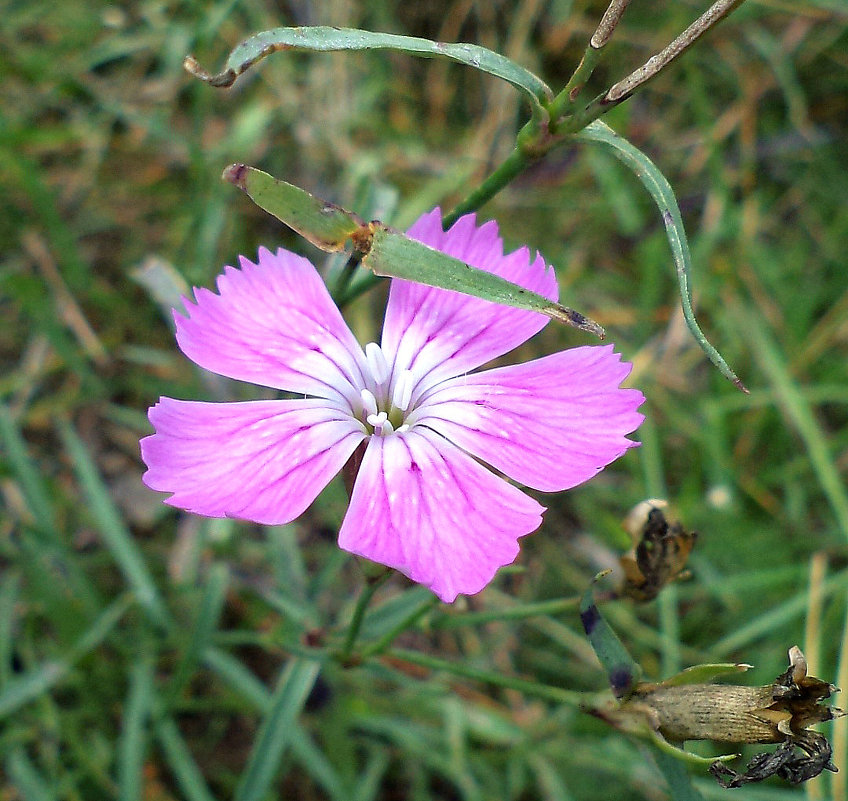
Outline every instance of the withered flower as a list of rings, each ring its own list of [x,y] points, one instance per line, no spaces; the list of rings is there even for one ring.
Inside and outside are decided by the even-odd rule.
[[[650,499],[640,503],[629,513],[624,526],[633,539],[634,549],[620,558],[620,562],[625,574],[625,581],[622,592],[635,601],[642,602],[653,600],[665,585],[683,575],[687,560],[697,537],[697,532],[687,532],[679,522],[669,524],[663,511],[669,504],[660,499]]]
[[[833,685],[807,675],[807,662],[800,649],[795,645],[789,651],[789,668],[769,685],[757,687],[708,684],[685,684],[685,673],[659,684],[639,683],[617,709],[594,713],[619,728],[632,732],[644,731],[645,727],[668,742],[682,743],[687,740],[711,740],[726,743],[781,743],[780,747],[771,753],[759,754],[752,759],[743,774],[726,767],[723,760],[713,762],[709,770],[724,787],[737,787],[775,775],[793,783],[800,783],[818,775],[824,770],[837,771],[831,761],[832,749],[824,735],[809,730],[809,726],[843,716],[842,710],[822,704],[836,689]]]

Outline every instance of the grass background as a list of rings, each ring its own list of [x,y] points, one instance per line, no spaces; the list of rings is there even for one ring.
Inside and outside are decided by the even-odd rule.
[[[815,674],[848,688],[845,597],[848,584],[848,286],[844,257],[848,231],[848,12],[841,0],[749,1],[700,45],[606,120],[655,159],[677,190],[695,255],[694,288],[702,326],[752,391],[743,397],[710,366],[684,329],[662,223],[640,184],[606,153],[586,146],[562,149],[521,177],[481,212],[498,219],[509,248],[530,243],[558,268],[563,300],[599,320],[635,368],[631,381],[648,396],[641,446],[584,487],[542,500],[550,508],[542,531],[524,541],[520,561],[477,597],[443,608],[398,577],[380,590],[365,625],[366,646],[409,615],[420,616],[394,648],[355,667],[313,661],[346,624],[362,584],[361,570],[333,544],[345,503],[342,487],[332,484],[302,521],[272,529],[179,515],[142,486],[137,441],[149,431],[145,411],[161,394],[193,399],[256,397],[255,389],[202,376],[177,350],[151,274],[203,286],[239,254],[281,244],[327,262],[218,178],[225,164],[252,163],[341,204],[404,226],[435,203],[449,208],[507,151],[526,111],[513,88],[459,66],[383,53],[274,56],[224,93],[192,81],[180,68],[188,52],[213,69],[246,34],[281,24],[336,24],[479,43],[508,54],[558,87],[565,83],[605,5],[583,0],[277,3],[265,0],[0,3],[0,361],[0,799],[266,799],[657,799],[665,793],[647,748],[578,711],[606,683],[569,600],[628,545],[619,522],[634,502],[663,495],[701,536],[691,561],[693,577],[646,606],[609,602],[603,610],[651,679],[703,661],[738,660],[756,665],[744,680],[766,684],[784,669],[787,647],[801,644]],[[600,91],[667,44],[706,4],[633,4],[594,79]],[[845,798],[848,742],[844,721],[832,734],[839,773],[794,789],[775,781],[733,792],[736,799]],[[362,342],[378,333],[383,297],[376,291],[347,310]],[[551,326],[518,354],[522,359],[586,341],[579,333]],[[726,796],[703,772],[692,773],[705,799]],[[502,686],[505,676],[527,680],[524,690]],[[529,615],[541,600],[557,612]]]

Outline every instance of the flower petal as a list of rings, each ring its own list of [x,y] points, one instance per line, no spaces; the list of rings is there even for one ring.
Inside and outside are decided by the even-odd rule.
[[[513,561],[518,553],[517,539],[537,529],[544,509],[533,499],[484,468],[446,440],[423,428],[401,434],[384,437],[371,437],[356,480],[349,508],[339,535],[339,547],[404,572],[411,579],[427,586],[443,601],[452,602],[458,594],[476,594],[490,582],[498,568]]]
[[[518,482],[538,490],[557,491],[569,488],[589,479],[635,444],[624,436],[637,428],[645,417],[636,411],[645,398],[638,390],[618,388],[632,368],[609,346],[578,347],[523,364],[507,366],[445,381],[424,398],[414,415],[414,424],[429,427]]]
[[[142,480],[151,489],[174,493],[166,502],[191,512],[212,517],[236,517],[264,524],[285,524],[300,515],[341,468],[365,436],[363,425],[346,413],[323,400],[307,399],[258,401],[238,403],[205,403],[162,398],[148,413],[157,433],[141,440],[141,456],[149,468]]]
[[[186,300],[187,317],[175,313],[178,343],[185,354],[200,366],[225,376],[275,388],[332,399],[356,400],[363,386],[364,356],[317,272],[308,260],[282,249],[275,254],[261,247],[257,265],[240,256],[241,270],[227,266],[217,282],[219,295],[207,289],[195,289],[196,305]]]
[[[394,358],[395,373],[403,369],[411,369],[417,380],[427,375],[428,383],[472,370],[520,345],[544,327],[549,318],[539,313],[516,309],[456,292],[429,287],[409,281],[394,279],[391,284],[383,331],[382,346],[389,359]],[[409,236],[476,267],[493,273],[553,300],[558,296],[556,276],[539,255],[532,259],[528,248],[523,248],[505,256],[496,221],[490,221],[477,228],[474,214],[463,216],[446,232],[441,229],[441,211],[437,208],[420,218],[408,231]]]

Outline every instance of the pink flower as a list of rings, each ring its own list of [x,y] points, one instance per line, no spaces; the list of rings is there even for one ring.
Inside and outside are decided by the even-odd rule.
[[[241,257],[241,269],[227,268],[217,281],[218,293],[196,288],[194,304],[186,300],[187,317],[175,313],[178,345],[193,362],[218,374],[306,396],[297,398],[233,403],[207,403],[161,398],[148,415],[157,432],[141,441],[147,487],[172,493],[167,503],[201,515],[242,518],[264,524],[282,524],[298,518],[363,443],[367,443],[338,539],[341,548],[399,570],[447,602],[479,591],[518,554],[518,539],[539,527],[544,507],[479,462],[542,492],[564,490],[586,481],[635,444],[625,437],[641,424],[642,393],[618,387],[631,369],[610,346],[578,347],[523,364],[470,372],[523,343],[547,324],[545,316],[406,281],[392,280],[381,343],[359,346],[310,261],[280,248],[275,255],[262,248],[257,265]],[[555,273],[525,248],[505,256],[495,221],[477,227],[471,214],[443,233],[438,208],[420,218],[409,231],[410,237],[555,300],[558,294]]]

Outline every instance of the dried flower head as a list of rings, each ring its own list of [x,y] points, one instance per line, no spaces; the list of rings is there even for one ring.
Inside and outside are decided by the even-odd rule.
[[[667,583],[686,576],[685,569],[686,563],[697,537],[697,532],[687,532],[679,521],[669,525],[663,510],[668,507],[667,501],[659,499],[649,499],[635,506],[625,521],[625,527],[633,539],[634,549],[620,558],[626,581],[621,592],[636,601],[643,602],[653,600]]]
[[[646,727],[669,742],[682,743],[688,740],[709,740],[726,743],[781,743],[775,752],[754,756],[744,773],[738,773],[725,766],[724,760],[714,762],[709,770],[726,787],[736,787],[775,775],[795,783],[814,777],[824,770],[836,771],[830,760],[832,750],[823,734],[809,730],[810,726],[842,716],[842,711],[823,703],[836,689],[833,685],[808,675],[806,659],[798,646],[789,649],[789,668],[770,684],[758,687],[692,683],[685,683],[686,672],[659,684],[639,683],[617,709],[593,710],[596,715],[625,731],[644,732]],[[736,665],[735,669],[747,669],[746,665]],[[689,669],[692,673],[706,666]]]
[[[339,547],[401,571],[446,601],[479,591],[518,554],[518,539],[539,527],[544,507],[480,463],[538,491],[560,491],[586,481],[635,444],[625,436],[640,425],[642,393],[618,386],[631,370],[609,346],[574,348],[523,364],[471,372],[525,342],[549,321],[545,316],[402,280],[392,281],[380,344],[358,345],[312,264],[291,252],[260,250],[258,264],[242,258],[240,270],[228,267],[218,281],[218,294],[201,288],[176,318],[178,343],[185,354],[202,367],[225,376],[295,393],[297,398],[218,404],[161,398],[148,415],[157,432],[141,441],[142,456],[149,468],[143,480],[150,488],[172,493],[167,503],[205,516],[236,517],[266,524],[282,524],[297,518],[356,453],[358,463],[349,506],[339,534]],[[506,255],[494,221],[478,227],[472,214],[443,232],[438,208],[418,220],[408,234],[429,246],[555,300],[558,293],[555,273],[526,247]]]

